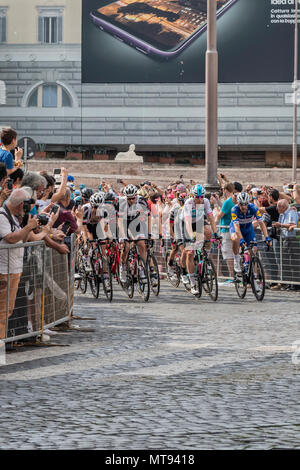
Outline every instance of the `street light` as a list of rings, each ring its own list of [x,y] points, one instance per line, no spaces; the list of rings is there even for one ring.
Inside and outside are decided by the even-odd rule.
[[[212,190],[217,189],[219,186],[217,182],[218,160],[218,146],[217,123],[218,116],[217,111],[218,76],[218,59],[217,46],[216,23],[216,0],[207,0],[207,39],[206,62],[206,84],[205,88],[206,96],[206,141],[205,145],[206,151],[206,157],[205,161],[206,169],[206,187]]]
[[[298,0],[295,0],[295,21],[294,44],[294,81],[293,85],[294,89],[294,95],[293,104],[294,108],[293,119],[293,144],[292,167],[292,181],[296,183],[297,173],[297,116],[298,82]]]

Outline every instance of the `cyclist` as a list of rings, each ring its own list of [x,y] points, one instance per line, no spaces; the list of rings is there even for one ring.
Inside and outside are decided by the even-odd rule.
[[[119,240],[121,244],[121,255],[120,278],[121,282],[126,282],[126,265],[129,249],[130,248],[129,243],[130,240],[138,240],[137,244],[139,253],[146,263],[147,251],[145,240],[150,237],[149,230],[150,217],[147,202],[142,196],[138,195],[138,189],[135,185],[129,184],[124,188],[123,192],[124,196],[119,198],[118,226],[119,236]],[[145,279],[146,283],[146,273],[141,273],[141,280]]]
[[[170,275],[175,274],[173,270],[175,256],[179,248],[181,254],[180,261],[180,265],[182,269],[181,279],[184,284],[188,283],[186,268],[186,252],[184,249],[184,219],[183,214],[184,204],[188,196],[185,192],[178,192],[176,196],[177,202],[172,208],[170,212],[170,226],[171,244],[172,248],[170,254],[168,262],[170,269]]]
[[[184,217],[185,239],[186,244],[195,241],[195,232],[198,236],[199,234],[196,228],[201,229],[202,219],[204,224],[204,240],[211,240],[213,230],[213,238],[219,238],[217,234],[217,228],[209,200],[205,196],[205,188],[200,184],[195,184],[191,190],[191,198],[186,200],[184,207]],[[187,258],[187,267],[188,275],[191,287],[191,293],[195,295],[199,293],[195,278],[194,251],[193,245],[185,246],[185,250]]]
[[[271,244],[272,239],[268,237],[267,229],[258,207],[250,202],[249,194],[245,192],[237,193],[237,203],[231,210],[231,215],[232,219],[230,225],[230,233],[233,244],[232,245],[234,256],[234,269],[236,273],[241,273],[240,258],[239,252],[240,246],[246,244],[249,248],[250,242],[255,242],[257,241],[252,223],[254,219],[257,219],[260,228],[265,238],[266,243]]]

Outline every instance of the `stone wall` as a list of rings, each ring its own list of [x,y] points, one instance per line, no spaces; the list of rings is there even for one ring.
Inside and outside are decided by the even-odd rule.
[[[40,171],[45,170],[52,174],[54,168],[66,167],[69,173],[75,177],[76,186],[79,187],[80,183],[84,183],[96,189],[99,183],[103,180],[116,184],[117,177],[133,183],[138,183],[148,180],[152,181],[159,185],[165,185],[177,179],[182,173],[186,182],[191,179],[197,182],[205,183],[205,168],[194,166],[172,165],[165,164],[137,163],[133,164],[110,161],[84,161],[48,160],[30,160],[28,163],[28,169],[32,171]],[[219,168],[220,172],[225,174],[230,181],[238,181],[245,184],[251,183],[259,185],[268,184],[280,187],[284,184],[291,182],[292,174],[292,169],[268,168]],[[300,168],[297,173],[298,181],[300,181]]]

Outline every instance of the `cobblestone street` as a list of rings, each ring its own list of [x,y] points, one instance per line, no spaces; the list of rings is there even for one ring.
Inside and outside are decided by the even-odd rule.
[[[249,291],[244,301],[238,300],[234,287],[221,287],[218,300],[215,304],[204,294],[199,302],[181,289],[173,289],[164,280],[159,298],[151,297],[149,303],[143,303],[138,294],[131,302],[117,287],[111,305],[102,298],[96,300],[89,295],[76,294],[74,314],[90,320],[74,320],[72,324],[91,331],[75,330],[60,332],[50,340],[58,347],[25,347],[6,355],[6,366],[0,367],[1,399],[0,449],[237,449],[299,448],[300,407],[299,402],[300,368],[292,359],[294,351],[293,342],[300,340],[299,321],[300,293],[267,291],[265,300],[260,304]]]

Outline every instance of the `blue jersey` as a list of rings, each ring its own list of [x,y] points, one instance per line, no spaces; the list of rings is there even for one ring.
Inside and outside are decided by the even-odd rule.
[[[240,228],[242,231],[246,231],[251,229],[253,220],[255,219],[260,220],[262,219],[262,216],[257,206],[251,203],[248,206],[247,212],[245,213],[242,212],[238,204],[234,206],[231,210],[231,214],[232,220],[231,224],[235,224],[238,223],[240,224]]]

